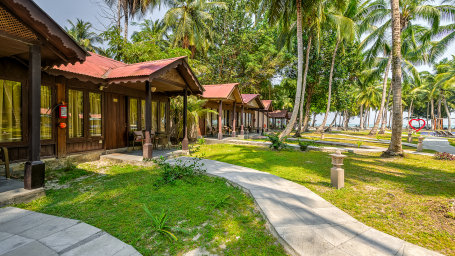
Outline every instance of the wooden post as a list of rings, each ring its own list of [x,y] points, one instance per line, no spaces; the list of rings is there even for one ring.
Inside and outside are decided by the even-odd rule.
[[[264,127],[264,118],[265,120],[264,112],[260,111],[262,112],[259,112],[262,117],[261,131],[261,135],[264,135],[265,130]]]
[[[234,100],[233,105],[233,126],[232,137],[236,137],[236,104]]]
[[[67,129],[68,128],[62,128],[58,127],[57,130],[57,157],[60,158],[65,157],[67,153],[66,149]],[[57,103],[59,104],[66,103],[66,85],[63,79],[61,79],[55,78],[58,79],[56,83],[57,91]],[[67,123],[67,118],[59,118],[57,123]]]
[[[223,139],[222,128],[222,102],[220,99],[218,114],[218,139],[221,140]]]
[[[256,113],[257,113],[256,128],[258,135],[260,132],[260,122],[259,118],[260,120],[259,110],[257,110]],[[256,117],[256,114],[255,115]]]
[[[189,150],[189,142],[188,138],[187,117],[187,88],[185,88],[184,91],[184,97],[183,108],[184,106],[183,113],[183,127],[184,137],[182,141],[182,150],[187,151]]]
[[[243,137],[244,133],[244,106],[242,103],[241,114],[241,120],[240,135],[242,135]]]
[[[29,89],[28,102],[28,139],[29,147],[28,160],[25,165],[24,176],[24,188],[29,190],[45,186],[44,185],[45,169],[45,164],[40,159],[40,132],[41,86],[41,51],[39,45],[31,45],[29,48],[29,62],[28,85]]]
[[[146,81],[145,86],[146,95],[145,106],[145,134],[144,132],[145,140],[143,146],[143,158],[146,159],[152,159],[153,157],[153,144],[151,138],[152,135],[151,130],[152,125],[151,120],[151,88],[150,81]]]

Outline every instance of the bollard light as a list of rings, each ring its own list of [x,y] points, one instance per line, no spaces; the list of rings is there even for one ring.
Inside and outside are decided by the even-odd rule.
[[[424,137],[422,136],[421,135],[418,139],[417,151],[420,152],[424,151],[423,150],[423,143]]]
[[[333,167],[331,169],[331,185],[336,188],[339,189],[344,187],[344,171],[343,167],[342,169],[344,158],[348,156],[341,154],[341,150],[337,150],[335,154],[329,154],[332,158],[332,163]]]
[[[413,138],[412,137],[412,133],[410,133],[412,132],[408,133],[408,141],[407,139],[408,143],[412,143]]]

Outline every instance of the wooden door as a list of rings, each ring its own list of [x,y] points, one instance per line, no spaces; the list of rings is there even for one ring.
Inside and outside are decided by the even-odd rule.
[[[124,96],[117,94],[109,93],[105,94],[106,109],[105,114],[106,118],[105,122],[106,130],[105,141],[106,145],[106,149],[114,149],[119,148],[126,147],[127,137],[126,107],[126,100]]]

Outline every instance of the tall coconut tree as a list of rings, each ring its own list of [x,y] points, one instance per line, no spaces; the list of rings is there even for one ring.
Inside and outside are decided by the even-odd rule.
[[[451,117],[450,119],[451,114],[449,109],[449,105],[447,99],[451,97],[455,94],[455,59],[449,61],[444,60],[436,66],[437,71],[437,75],[435,77],[435,82],[436,82],[434,86],[439,92],[441,102],[444,104],[445,111],[447,115],[448,127],[448,131],[451,132]]]
[[[191,50],[193,57],[197,50],[204,51],[208,48],[209,44],[212,40],[212,36],[211,23],[213,19],[209,11],[215,8],[221,8],[226,9],[226,4],[223,2],[212,2],[205,0],[171,0],[169,3],[170,8],[166,13],[164,17],[164,23],[166,29],[172,30],[173,34],[173,47],[179,46],[185,49]]]
[[[99,52],[100,48],[94,45],[103,41],[96,33],[92,31],[92,25],[90,22],[86,22],[78,18],[74,24],[71,20],[67,20],[70,26],[65,28],[68,34],[78,43],[87,50],[94,52]]]
[[[333,74],[335,63],[336,58],[338,49],[342,43],[351,43],[355,39],[356,35],[356,25],[355,21],[359,17],[358,12],[358,1],[350,1],[346,7],[334,6],[327,6],[327,15],[326,13],[327,20],[330,25],[336,32],[336,41],[332,55],[329,77],[328,86],[328,98],[326,111],[323,120],[321,124],[317,129],[319,132],[323,130],[326,124],[328,116],[330,111],[332,90]]]

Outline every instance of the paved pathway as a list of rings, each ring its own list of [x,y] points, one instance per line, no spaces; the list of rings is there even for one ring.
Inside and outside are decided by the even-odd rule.
[[[79,221],[25,210],[11,207],[0,208],[0,256],[46,256],[63,255],[65,256],[78,255],[96,256],[113,255],[117,256],[140,255],[131,245],[126,244],[114,237],[99,229]]]
[[[268,222],[271,230],[291,255],[320,255],[324,256],[335,255],[339,256],[348,255],[356,256],[361,255],[407,255],[411,256],[422,255],[441,255],[437,253],[401,240],[364,225],[303,186],[271,174],[262,172],[252,169],[211,160],[202,160],[208,174],[224,178],[237,185],[253,196],[255,201]],[[181,157],[183,162],[193,161],[188,157]]]
[[[429,149],[434,150],[440,152],[446,152],[451,154],[455,154],[455,147],[450,145],[450,144],[446,138],[438,137],[426,137],[423,142],[423,148],[425,149]]]

